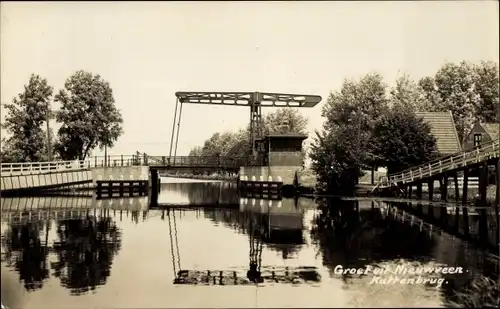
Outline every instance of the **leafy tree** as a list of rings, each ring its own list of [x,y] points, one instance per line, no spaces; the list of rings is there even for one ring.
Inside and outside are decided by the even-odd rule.
[[[203,148],[199,146],[196,146],[190,151],[189,156],[202,156],[203,154]]]
[[[428,111],[451,111],[453,115],[460,140],[464,138],[475,121],[492,122],[497,121],[498,109],[500,108],[499,97],[499,73],[498,64],[491,62],[482,62],[478,64],[472,64],[463,60],[460,64],[447,63],[437,71],[434,77],[426,77],[419,81],[419,84],[423,90],[429,102]]]
[[[227,156],[238,157],[248,157],[251,153],[251,149],[249,139],[249,131],[245,130],[239,130],[239,131],[235,133],[235,141],[233,145],[229,150],[227,154]]]
[[[389,174],[397,172],[429,161],[436,157],[437,151],[435,137],[431,134],[429,125],[419,118],[413,113],[403,108],[392,108],[378,123],[375,129],[375,139],[378,145],[375,149],[375,153],[380,158],[380,165],[386,166]]]
[[[356,130],[352,130],[351,126],[341,126],[335,131],[331,131],[324,129],[321,133],[317,132],[314,141],[311,145],[310,156],[312,170],[317,174],[317,190],[324,192],[334,192],[337,194],[345,194],[347,195],[352,193],[359,177],[363,175],[361,168],[363,159],[366,152],[358,141],[356,134]]]
[[[222,133],[216,133],[211,136],[207,141],[206,140],[202,149],[203,155],[210,156],[216,156],[218,155],[225,156],[237,141],[235,134],[230,132],[226,132]]]
[[[331,93],[321,115],[326,118],[322,132],[317,135],[311,146],[310,156],[313,170],[317,173],[318,189],[330,191],[341,192],[348,194],[352,192],[362,172],[361,168],[375,164],[377,160],[374,151],[375,144],[372,136],[377,123],[388,109],[388,100],[385,94],[386,86],[379,74],[373,73],[362,77],[359,81],[345,80],[340,91]]]
[[[102,148],[105,146],[112,147],[117,139],[123,133],[122,126],[123,119],[120,112],[115,106],[112,90],[108,82],[104,80],[98,75],[83,71],[78,71],[66,80],[64,88],[56,96],[56,100],[61,103],[61,109],[56,115],[57,120],[62,123],[58,133],[59,140],[56,146],[57,151],[63,159],[69,160],[78,159],[83,160],[96,147]]]
[[[46,152],[47,143],[43,125],[52,116],[50,110],[50,99],[54,90],[48,83],[46,79],[38,75],[32,74],[27,85],[24,86],[24,91],[14,98],[12,103],[4,105],[7,110],[5,120],[2,126],[11,136],[2,142],[3,146],[2,155],[12,161],[25,162],[41,161],[47,159]]]
[[[479,104],[476,105],[475,112],[477,119],[484,122],[499,122],[500,104],[499,97],[500,93],[499,88],[499,68],[497,63],[489,61],[484,61],[473,67],[475,80],[475,89],[479,96]]]
[[[444,109],[452,111],[460,141],[464,138],[467,130],[472,126],[475,121],[475,112],[476,108],[479,104],[480,96],[475,92],[473,65],[464,61],[458,65],[450,63],[446,64],[436,73],[435,80],[439,94],[442,100]]]
[[[429,109],[431,105],[430,102],[432,102],[426,96],[425,92],[421,86],[410,78],[410,76],[405,74],[397,79],[395,86],[391,88],[390,95],[390,105],[394,107],[399,108],[405,109],[409,111],[424,111]]]
[[[250,155],[251,151],[249,140],[249,125],[246,129],[242,129],[236,132],[215,133],[206,141],[201,149],[197,146],[191,150],[190,155],[196,155],[212,156],[218,154],[222,156],[234,156],[245,157]],[[305,134],[307,127],[307,118],[301,115],[297,109],[283,107],[278,109],[274,112],[269,114],[264,117],[263,122],[264,130],[265,134],[277,134],[296,133]]]
[[[305,134],[307,130],[308,119],[304,116],[295,108],[290,108],[284,107],[278,109],[274,112],[267,115],[264,119],[264,130],[265,134],[283,134],[292,133]]]

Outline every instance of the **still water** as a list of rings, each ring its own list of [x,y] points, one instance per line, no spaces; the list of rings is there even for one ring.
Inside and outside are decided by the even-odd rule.
[[[411,212],[384,202],[334,200],[286,199],[279,201],[239,198],[233,185],[217,182],[181,182],[177,179],[162,184],[159,202],[163,207],[149,210],[145,197],[99,201],[86,197],[58,198],[2,199],[2,234],[1,293],[2,303],[9,308],[79,308],[256,307],[443,307],[473,278],[498,272],[498,266],[486,251],[451,235],[434,225],[425,222]],[[401,269],[430,269],[437,266],[455,266],[455,274],[399,274],[399,281],[390,283],[396,276],[383,270],[395,270],[399,265]],[[340,273],[343,268],[378,269],[367,275]],[[260,271],[262,279],[252,282],[251,269]],[[204,205],[204,207],[182,207],[189,205]],[[471,230],[477,221],[471,220]],[[431,280],[424,283],[417,278]]]

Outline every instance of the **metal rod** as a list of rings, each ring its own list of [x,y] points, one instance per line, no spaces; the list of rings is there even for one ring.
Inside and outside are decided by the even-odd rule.
[[[173,142],[174,138],[175,130],[175,124],[177,117],[177,111],[179,100],[177,97],[176,102],[174,116],[172,131],[170,143],[169,158],[169,159],[171,158]]]
[[[177,132],[175,145],[174,156],[174,161],[175,163],[175,159],[177,151],[178,141],[180,129],[181,120],[183,104],[181,101],[179,112],[179,116],[177,126]]]
[[[47,159],[48,161],[52,161],[52,152],[51,148],[50,131],[50,123],[49,125],[50,117],[50,109],[48,100],[47,102],[46,118],[47,134]]]

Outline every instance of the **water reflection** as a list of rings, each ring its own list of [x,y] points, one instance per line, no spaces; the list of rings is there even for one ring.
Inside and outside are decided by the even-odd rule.
[[[163,208],[147,209],[147,199],[138,200],[130,199],[104,200],[100,204],[90,201],[63,200],[16,204],[16,200],[2,200],[2,302],[13,308],[66,308],[97,307],[346,307],[445,306],[453,300],[465,305],[457,296],[457,292],[471,286],[474,279],[498,273],[498,261],[488,255],[484,250],[458,238],[467,225],[470,237],[478,236],[480,209],[469,208],[470,220],[464,220],[465,209],[459,209],[457,219],[454,208],[434,206],[401,204],[363,201],[291,199],[271,200],[238,198],[233,185],[220,183],[182,184],[164,184],[161,194],[164,204],[177,205],[200,204],[206,206],[194,209]],[[466,272],[459,274],[439,274],[431,278],[444,280],[439,288],[425,284],[372,284],[373,275],[338,274],[339,264],[344,269],[348,267],[394,268],[401,265],[462,267]],[[196,288],[193,284],[218,286],[204,289]],[[230,291],[219,285],[239,285]],[[486,221],[491,228],[491,216],[487,211]],[[234,208],[210,207],[217,206],[236,204]]]
[[[370,207],[359,207],[360,202],[335,199],[327,200],[318,200],[319,212],[315,220],[315,226],[312,231],[313,238],[320,246],[322,250],[324,263],[333,272],[334,267],[339,264],[348,267],[361,268],[371,263],[395,259],[410,259],[417,258],[423,261],[429,258],[430,249],[436,244],[434,240],[423,233],[417,228],[409,228],[407,224],[397,220],[390,220],[380,210],[370,203]],[[346,274],[344,278],[350,276]]]
[[[52,249],[57,257],[59,261],[52,263],[51,267],[54,271],[54,275],[61,280],[61,285],[69,289],[74,294],[80,294],[91,290],[95,290],[97,286],[105,284],[107,279],[110,275],[110,271],[113,259],[118,252],[121,245],[120,232],[117,228],[115,223],[111,218],[107,217],[96,218],[91,216],[80,220],[67,220],[57,223],[57,232],[58,240],[54,242]]]
[[[247,235],[249,240],[249,259],[248,268],[243,276],[242,269],[233,270],[225,269],[209,270],[205,271],[181,269],[179,256],[176,215],[183,212],[171,209],[163,210],[161,219],[168,218],[171,241],[171,248],[173,265],[175,276],[174,283],[183,284],[218,284],[223,285],[234,284],[238,285],[244,284],[269,282],[276,283],[291,283],[295,284],[313,282],[318,282],[321,277],[314,266],[304,265],[292,267],[276,267],[262,264],[262,258],[263,246],[281,252],[283,259],[289,259],[291,254],[300,250],[300,246],[304,244],[303,233],[303,217],[305,209],[300,208],[297,200],[287,199],[278,201],[257,199],[245,199],[241,198],[239,209],[203,209],[204,216],[217,224],[222,224],[238,232]]]
[[[88,215],[82,219],[66,219],[55,221],[57,239],[52,238],[52,245],[49,240],[49,233],[54,223],[50,221],[29,221],[9,223],[2,235],[2,262],[16,270],[27,291],[43,288],[43,282],[49,278],[49,263],[53,276],[60,279],[61,285],[70,290],[72,294],[80,294],[86,292],[106,283],[106,279],[110,276],[110,271],[113,258],[117,253],[121,246],[120,232],[111,218],[107,216],[96,217]],[[50,255],[57,258],[56,262],[48,262]]]
[[[202,182],[186,183],[170,182],[161,184],[161,191],[159,195],[159,204],[179,204],[203,206],[204,205],[211,205],[238,204],[239,198],[236,183],[228,182]]]
[[[23,283],[26,290],[30,291],[42,288],[44,282],[49,276],[49,271],[47,265],[48,248],[47,247],[47,237],[50,226],[48,223],[38,222],[30,222],[23,225],[12,225],[2,236],[2,241],[3,253],[2,262],[6,263],[9,267],[13,267],[19,274],[19,278]],[[44,241],[43,243],[40,236],[45,233]]]

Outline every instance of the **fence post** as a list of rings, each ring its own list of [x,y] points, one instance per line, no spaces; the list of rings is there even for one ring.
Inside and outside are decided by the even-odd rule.
[[[95,167],[97,167],[97,156],[93,157],[95,158]]]
[[[121,165],[123,168],[124,164],[123,153],[121,156]]]

